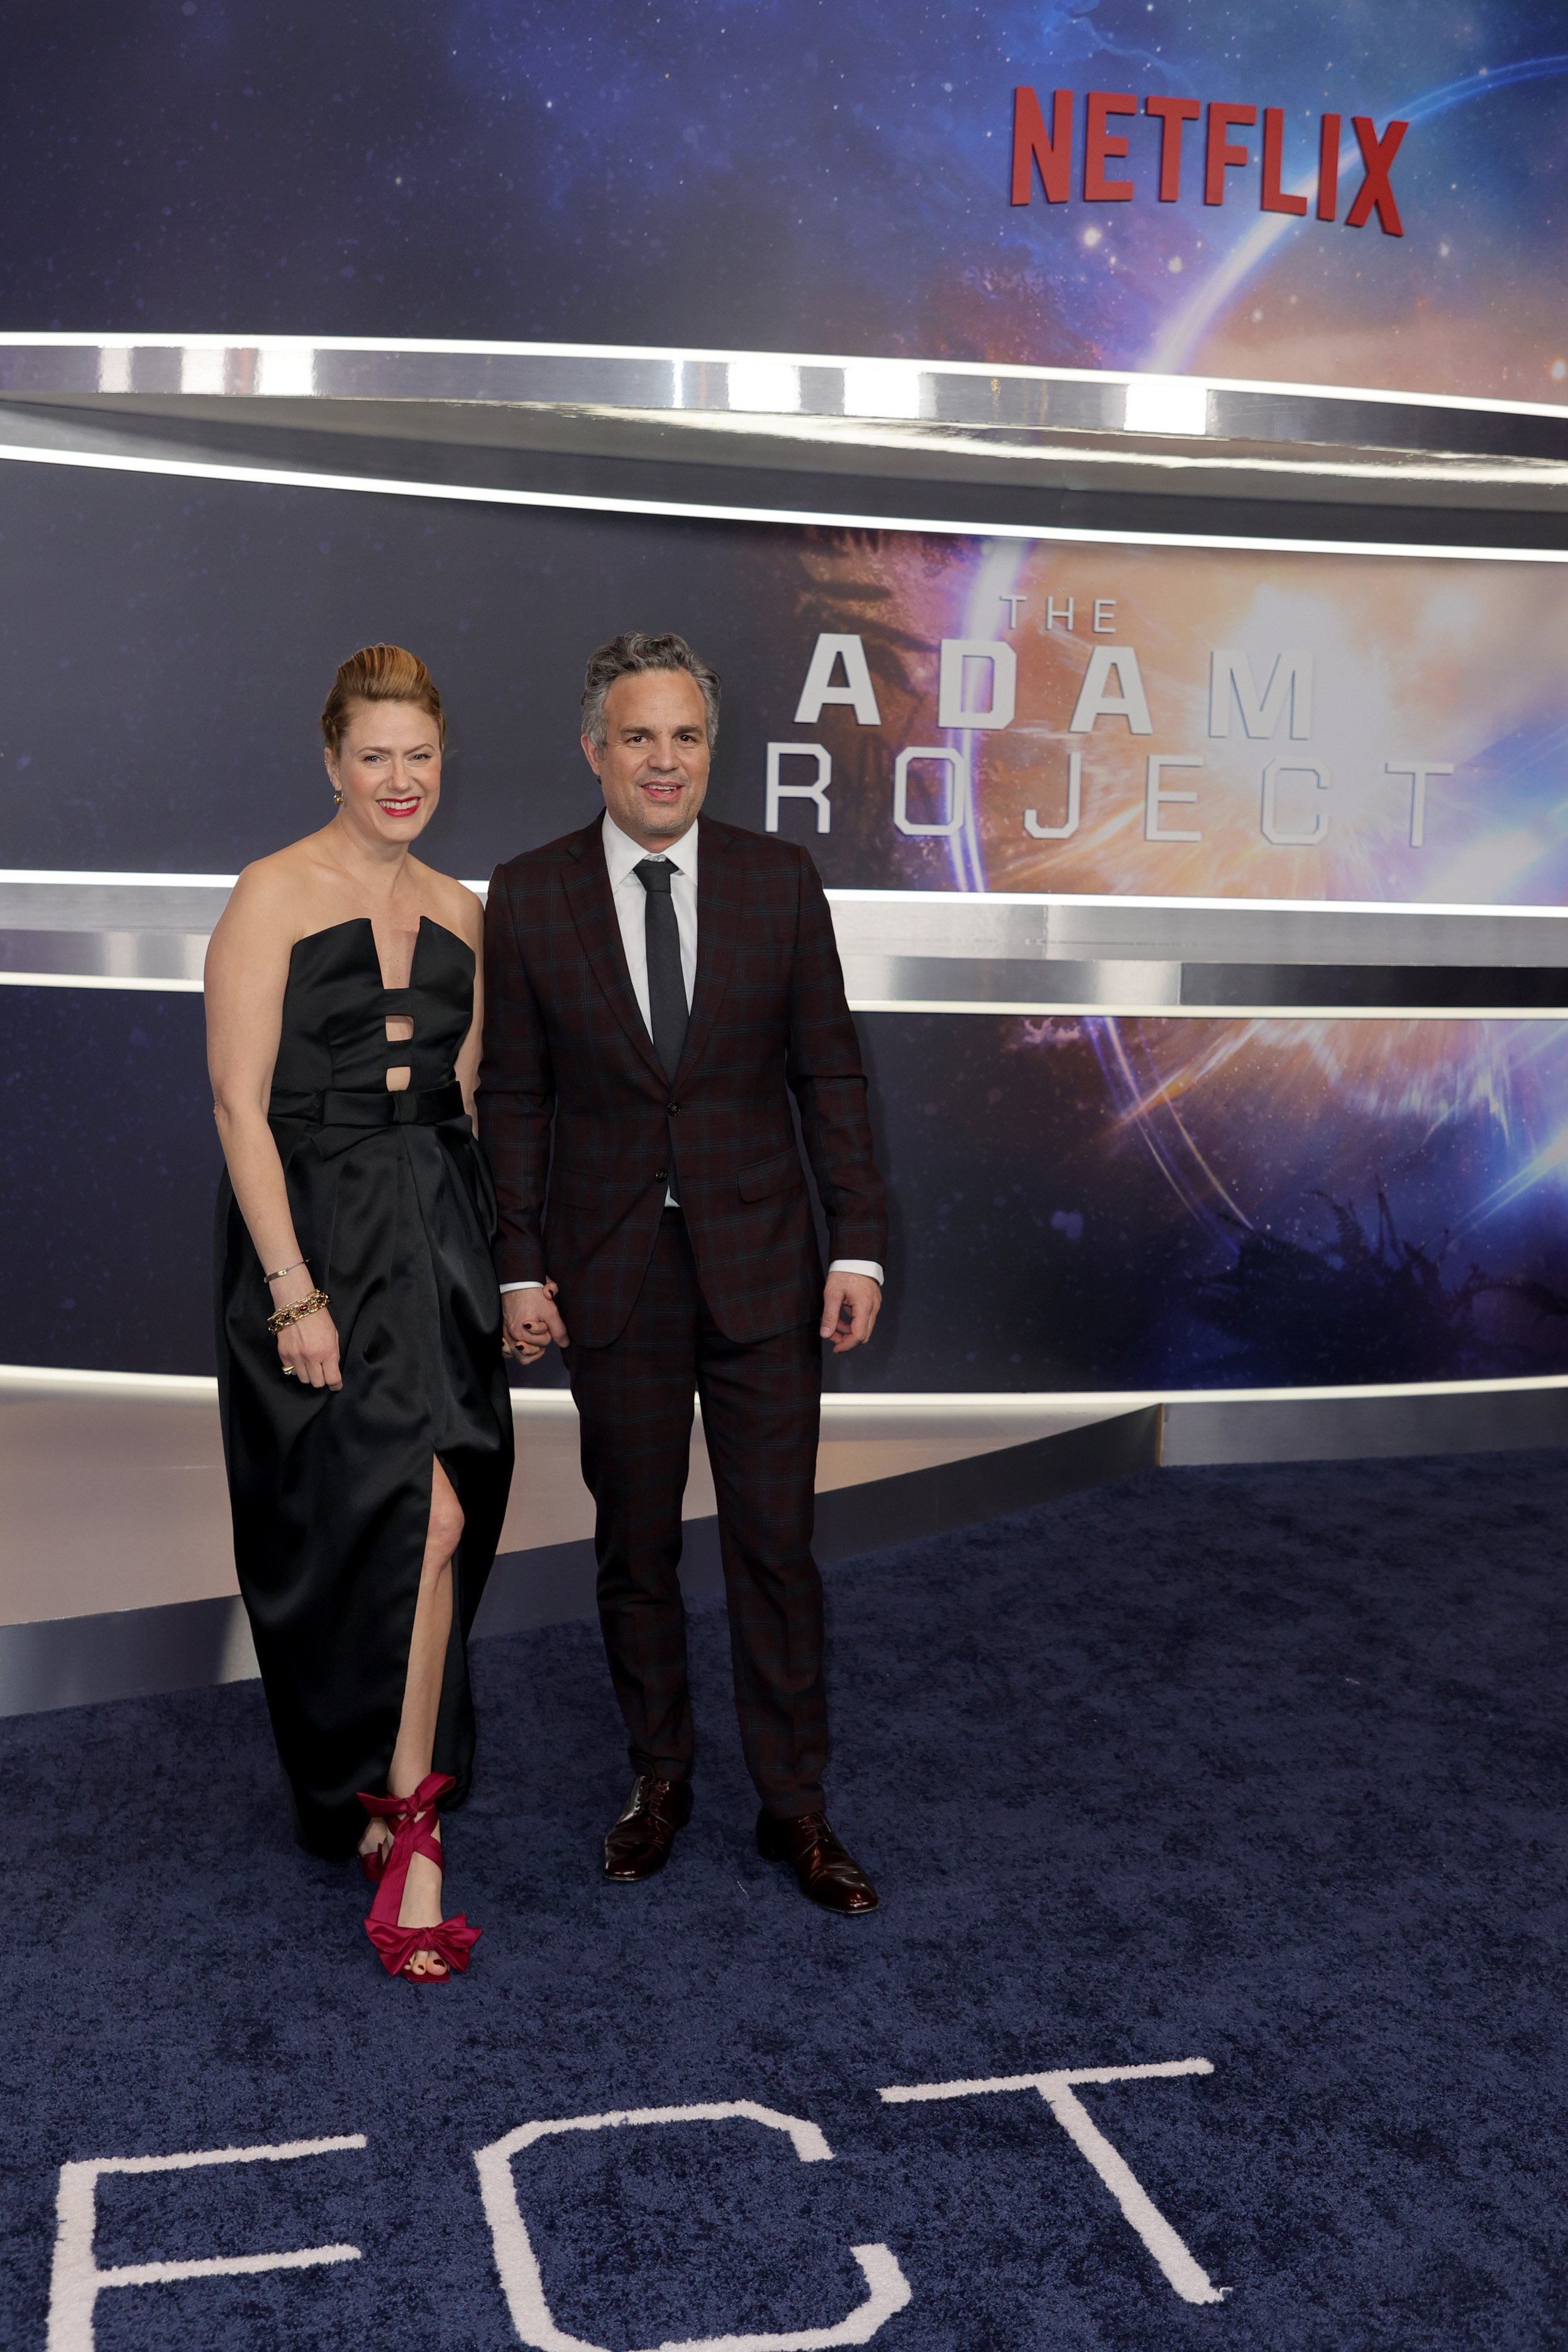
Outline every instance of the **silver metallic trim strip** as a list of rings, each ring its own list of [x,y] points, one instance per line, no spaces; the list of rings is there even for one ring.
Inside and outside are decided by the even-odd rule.
[[[1365,441],[1365,415],[1404,415],[1408,437],[1419,424],[1483,418],[1568,425],[1568,408],[1550,404],[1366,387],[972,362],[615,344],[268,335],[29,331],[0,335],[0,390],[22,397],[29,392],[448,400],[606,406],[651,412],[805,415],[1199,434],[1238,430],[1234,413],[1254,403],[1268,411],[1265,439],[1289,438],[1291,409],[1308,409],[1314,440],[1336,440],[1335,418]]]
[[[850,995],[863,1003],[1013,1003],[1186,1009],[1215,983],[1194,967],[1389,966],[1429,971],[1436,992],[1445,968],[1561,971],[1568,967],[1568,919],[1561,908],[1161,899],[1028,894],[831,890],[827,893]],[[225,877],[30,874],[0,874],[0,983],[199,989],[207,940],[228,895]],[[1252,1001],[1261,982],[1237,982]]]
[[[97,980],[110,986],[118,982],[201,985],[209,933],[138,928],[126,929],[0,929],[0,979],[22,973],[61,980]]]

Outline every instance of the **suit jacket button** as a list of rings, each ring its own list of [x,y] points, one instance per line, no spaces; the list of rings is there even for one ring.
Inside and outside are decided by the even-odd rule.
[[[661,1168],[654,1171],[653,1181],[661,1183],[668,1182],[668,1170]]]
[[[671,1101],[667,1108],[667,1115],[673,1116],[679,1113],[680,1107],[678,1102]]]

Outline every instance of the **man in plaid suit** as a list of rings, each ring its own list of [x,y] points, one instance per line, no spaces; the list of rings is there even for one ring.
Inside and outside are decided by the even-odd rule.
[[[840,1353],[868,1339],[879,1307],[887,1214],[871,1150],[866,1085],[824,892],[804,850],[700,816],[718,714],[719,677],[679,636],[629,635],[598,648],[585,673],[583,745],[606,801],[602,819],[497,868],[489,896],[479,1119],[500,1202],[498,1259],[508,1333],[520,1345],[552,1339],[564,1349],[581,1422],[583,1474],[595,1498],[599,1617],[637,1776],[626,1808],[605,1839],[605,1874],[637,1881],[662,1868],[691,1808],[692,1724],[678,1568],[695,1391],[714,1477],[742,1749],[762,1801],[758,1850],[792,1864],[807,1896],[839,1914],[875,1908],[873,1886],[827,1824],[821,1780],[827,1755],[821,1582],[810,1548],[824,1339]],[[830,1236],[826,1282],[791,1110],[792,1095]]]

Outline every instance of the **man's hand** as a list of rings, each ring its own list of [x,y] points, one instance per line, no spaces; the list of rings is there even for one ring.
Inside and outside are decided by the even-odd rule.
[[[554,1302],[557,1286],[552,1280],[543,1286],[507,1291],[502,1296],[503,1319],[507,1349],[524,1364],[535,1362],[552,1341],[563,1348],[570,1339]]]
[[[820,1337],[831,1341],[834,1354],[841,1354],[869,1340],[881,1304],[881,1286],[868,1276],[847,1272],[829,1273],[825,1286]]]

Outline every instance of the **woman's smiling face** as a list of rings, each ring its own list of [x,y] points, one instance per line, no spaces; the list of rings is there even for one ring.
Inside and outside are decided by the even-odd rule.
[[[439,802],[442,754],[437,722],[423,706],[414,702],[359,702],[352,705],[338,750],[326,752],[326,765],[335,789],[342,794],[342,814],[355,830],[364,829],[380,842],[410,841],[423,830]]]

